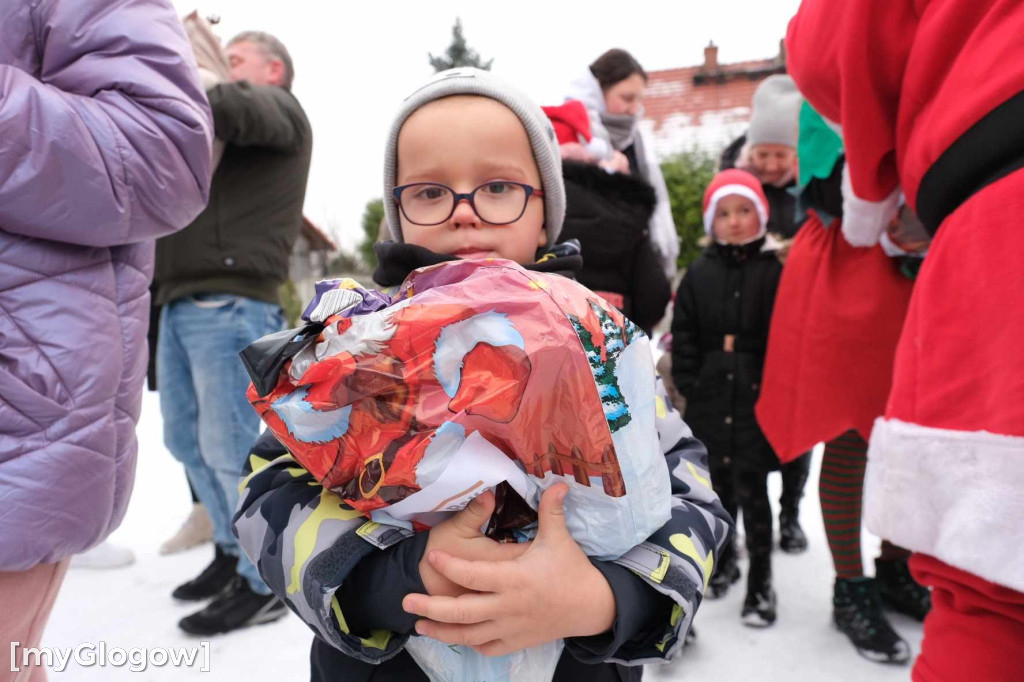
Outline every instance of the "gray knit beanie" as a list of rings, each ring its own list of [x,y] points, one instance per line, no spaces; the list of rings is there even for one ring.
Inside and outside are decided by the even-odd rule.
[[[752,113],[747,138],[748,145],[779,144],[797,148],[799,112],[803,99],[790,75],[777,74],[767,78],[759,85],[753,96]]]
[[[384,167],[384,202],[385,215],[393,238],[399,242],[403,241],[398,207],[393,198],[393,191],[396,185],[399,134],[406,120],[419,108],[434,100],[457,95],[476,95],[494,99],[509,108],[521,121],[528,135],[539,171],[544,192],[545,225],[549,246],[557,243],[565,215],[566,198],[558,143],[551,122],[540,107],[535,104],[522,92],[486,71],[473,68],[455,68],[438,73],[426,84],[406,98],[395,117],[387,139]]]

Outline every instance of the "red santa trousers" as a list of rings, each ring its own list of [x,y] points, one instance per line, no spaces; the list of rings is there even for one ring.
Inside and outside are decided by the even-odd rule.
[[[987,682],[1018,682],[1024,670],[1024,594],[992,583],[950,566],[928,555],[914,554],[909,562],[913,576],[920,583],[932,588],[932,609],[925,621],[922,649],[915,663],[912,677],[915,682],[959,682],[965,680],[983,680]]]
[[[868,527],[879,536],[999,585],[1024,593],[1024,170],[1019,170],[979,190],[943,221],[917,279],[895,360],[892,390],[884,418],[875,424],[870,444],[865,493],[865,516]]]

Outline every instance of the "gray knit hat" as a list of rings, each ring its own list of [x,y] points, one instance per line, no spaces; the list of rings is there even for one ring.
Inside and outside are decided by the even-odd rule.
[[[398,142],[399,134],[406,120],[418,109],[432,101],[453,95],[476,95],[494,99],[509,108],[521,121],[529,137],[534,157],[539,170],[544,194],[545,224],[549,244],[555,244],[561,231],[565,213],[566,198],[558,143],[552,125],[543,110],[517,89],[486,71],[473,68],[455,68],[438,73],[427,83],[405,99],[394,120],[387,139],[384,167],[384,203],[385,215],[393,237],[398,243],[403,241],[398,209],[392,195],[396,185]]]
[[[790,75],[777,74],[767,78],[759,85],[753,96],[752,111],[747,140],[749,145],[766,144],[780,144],[797,148],[799,112],[803,99]]]

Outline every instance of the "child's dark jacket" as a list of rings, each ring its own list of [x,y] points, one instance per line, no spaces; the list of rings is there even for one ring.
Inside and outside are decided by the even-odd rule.
[[[712,244],[688,269],[677,293],[672,326],[672,369],[674,382],[687,401],[685,420],[714,457],[731,457],[736,466],[769,471],[778,467],[778,460],[756,422],[754,410],[759,394],[770,320],[782,269],[770,238],[742,246]]]

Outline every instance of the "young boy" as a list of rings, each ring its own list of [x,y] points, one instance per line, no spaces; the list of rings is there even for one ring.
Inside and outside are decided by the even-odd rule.
[[[657,399],[659,437],[669,463],[674,498],[671,520],[648,540],[612,563],[588,560],[565,528],[561,505],[564,486],[554,486],[541,501],[538,539],[528,544],[502,546],[479,532],[494,510],[493,494],[480,496],[463,511],[425,533],[412,535],[368,521],[319,484],[267,433],[254,446],[235,525],[241,543],[271,587],[317,634],[311,653],[312,680],[426,680],[403,647],[413,632],[452,644],[467,644],[488,655],[498,655],[559,639],[567,643],[554,680],[637,680],[643,668],[618,669],[607,660],[636,664],[670,658],[680,649],[714,564],[715,553],[729,532],[729,520],[708,484],[704,449],[665,400]],[[376,281],[385,286],[398,284],[415,268],[455,258],[506,257],[534,270],[573,272],[582,262],[570,245],[541,253],[557,240],[565,207],[557,141],[543,112],[520,93],[483,71],[461,68],[440,74],[405,101],[389,135],[385,161],[385,208],[393,243],[380,245]]]
[[[746,625],[764,627],[775,623],[776,599],[771,581],[772,517],[767,488],[767,474],[780,464],[754,418],[754,407],[758,397],[772,308],[782,269],[770,237],[766,236],[768,205],[759,180],[746,171],[732,169],[717,174],[704,194],[704,224],[713,244],[689,268],[677,293],[672,329],[672,376],[686,403],[686,418],[696,436],[708,446],[712,482],[725,507],[734,517],[742,507],[749,560],[748,589],[741,616]],[[711,582],[711,597],[722,596],[739,577],[733,543],[728,543]]]

